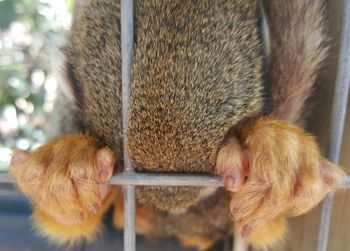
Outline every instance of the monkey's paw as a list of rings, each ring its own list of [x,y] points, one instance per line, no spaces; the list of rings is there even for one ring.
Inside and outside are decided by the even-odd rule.
[[[23,151],[15,151],[10,164],[10,173],[14,178],[17,184],[27,197],[31,199],[36,206],[62,224],[66,225],[70,225],[78,223],[82,221],[91,214],[95,214],[99,211],[103,199],[107,194],[110,188],[105,182],[112,176],[116,158],[115,154],[109,148],[105,147],[99,149],[95,140],[87,136],[81,135],[70,135],[58,138],[44,145],[31,153]]]
[[[223,179],[226,189],[232,193],[230,208],[236,228],[245,237],[254,245],[260,247],[270,246],[283,237],[283,233],[285,229],[285,222],[284,217],[295,216],[305,213],[316,205],[329,193],[342,185],[345,173],[339,168],[335,166],[321,156],[314,138],[299,127],[276,120],[260,119],[251,127],[242,131],[241,142],[234,138],[229,139],[218,153],[217,166],[217,171]]]

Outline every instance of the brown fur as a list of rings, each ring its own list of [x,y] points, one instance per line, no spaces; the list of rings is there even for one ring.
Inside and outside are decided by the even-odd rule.
[[[262,68],[261,43],[258,37],[257,22],[257,1],[204,1],[138,1],[135,7],[135,48],[131,90],[130,117],[127,134],[127,147],[136,171],[162,172],[213,173],[216,161],[216,153],[227,131],[239,121],[260,111],[262,104]],[[164,187],[145,187],[138,190],[138,200],[163,210],[184,209],[198,202],[200,189]],[[204,110],[202,104],[208,104]],[[241,44],[246,44],[243,50]],[[170,202],[169,197],[174,198]]]
[[[90,134],[117,152],[117,156],[122,156],[121,117],[121,67],[120,44],[120,14],[118,1],[106,1],[92,0],[82,9],[79,17],[73,25],[70,40],[68,44],[64,49],[67,59],[67,63],[71,78],[75,99],[75,104],[77,111],[78,123],[82,131]]]
[[[326,43],[325,20],[323,13],[324,9],[323,0],[311,0],[277,1],[265,0],[264,4],[268,18],[269,27],[270,31],[271,51],[268,79],[270,81],[273,103],[272,117],[292,123],[299,122],[305,109],[305,103],[310,96],[314,88],[315,81],[323,62],[327,56],[328,48]]]
[[[330,187],[336,184],[342,172],[335,174],[327,169],[322,169],[322,160],[312,137],[297,127],[271,119],[259,119],[268,100],[265,92],[270,89],[274,107],[270,117],[292,122],[298,121],[327,50],[324,46],[322,5],[320,0],[266,1],[265,5],[270,28],[271,52],[267,84],[263,82],[263,59],[262,42],[258,30],[258,0],[212,1],[169,1],[135,1],[135,37],[127,147],[135,169],[140,172],[220,173],[236,167],[239,174],[242,170],[244,146],[250,151],[250,171],[248,182],[236,193],[229,193],[220,188],[210,196],[202,198],[203,190],[198,188],[172,187],[137,187],[137,213],[138,231],[156,237],[176,236],[186,244],[196,244],[202,248],[232,232],[232,223],[229,205],[230,198],[239,208],[233,211],[238,230],[251,223],[257,225],[248,240],[260,247],[272,243],[281,236],[287,211],[297,215],[312,207],[326,192],[321,173],[333,181]],[[72,113],[58,119],[60,133],[67,133],[64,120],[74,118],[73,132],[79,131],[92,136],[72,136],[60,138],[46,145],[33,154],[20,170],[11,168],[21,189],[34,201],[36,223],[42,232],[59,241],[73,241],[82,237],[88,238],[98,231],[100,213],[92,215],[88,208],[98,200],[95,184],[88,183],[70,187],[66,164],[57,167],[43,177],[42,161],[47,166],[56,165],[55,159],[75,162],[67,167],[89,177],[96,177],[96,154],[99,148],[106,145],[120,157],[122,153],[121,118],[121,73],[119,0],[89,0],[77,11],[68,43],[64,48],[66,64],[63,68],[70,81],[66,83],[71,105],[65,106]],[[65,235],[52,217],[47,218],[48,212],[62,210],[73,216],[83,214],[85,221]],[[302,173],[302,183],[311,181],[316,185],[297,196],[292,197],[297,173]],[[119,202],[114,222],[121,227],[123,211]],[[70,191],[74,189],[85,191],[78,199]],[[33,179],[44,183],[39,187],[31,186]],[[62,151],[52,154],[52,149],[60,144]],[[281,207],[271,208],[271,201],[277,201]],[[259,205],[266,196],[267,206]],[[191,236],[197,238],[193,243],[188,241]],[[219,158],[227,149],[226,158]],[[44,207],[53,200],[54,206]],[[62,201],[68,204],[66,208],[61,207]],[[81,231],[83,225],[91,231]],[[223,160],[222,168],[216,163]],[[265,224],[273,220],[273,226]],[[120,194],[115,201],[122,200]],[[272,215],[265,216],[272,209]],[[313,195],[312,202],[307,201]]]

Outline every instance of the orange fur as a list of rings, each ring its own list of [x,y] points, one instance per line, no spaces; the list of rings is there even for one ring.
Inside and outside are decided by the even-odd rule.
[[[136,232],[139,234],[146,234],[150,232],[152,228],[152,212],[148,208],[143,205],[137,204],[136,211]],[[113,222],[116,227],[122,229],[124,226],[124,205],[123,196],[120,190],[121,189],[118,189],[118,193],[116,199],[114,203],[114,207]]]
[[[200,250],[205,250],[209,248],[214,244],[214,240],[211,238],[203,236],[195,235],[197,236],[187,235],[178,235],[177,237],[183,246],[188,247],[194,247],[199,249]]]
[[[277,242],[282,238],[285,231],[284,223],[280,220],[275,220],[282,217],[299,215],[306,212],[316,205],[330,192],[341,185],[345,173],[338,167],[331,167],[331,163],[325,160],[321,155],[314,138],[299,127],[281,121],[264,118],[259,120],[251,126],[242,130],[240,135],[243,145],[249,150],[249,175],[242,175],[247,178],[244,184],[233,192],[230,206],[236,226],[243,234],[249,236],[248,241],[258,246],[268,246]],[[233,152],[232,149],[237,149],[237,140],[231,140],[219,151],[218,160],[218,167],[222,170],[237,169],[236,165],[232,165],[232,159],[228,155]],[[234,153],[233,159],[239,158]],[[243,170],[241,166],[237,170]]]
[[[110,192],[108,196],[103,200],[101,207],[96,214],[89,214],[83,221],[76,224],[67,225],[59,223],[58,221],[49,215],[42,209],[38,207],[34,207],[34,212],[32,217],[35,223],[35,227],[41,235],[48,237],[52,240],[59,244],[66,244],[71,245],[75,242],[82,239],[89,240],[93,240],[96,236],[102,232],[102,227],[101,220],[104,214],[114,200],[115,200],[116,192]]]
[[[39,148],[31,154],[24,152],[16,151],[11,163],[10,173],[15,179],[17,184],[24,194],[30,198],[34,204],[34,220],[42,234],[49,236],[61,243],[70,242],[84,237],[90,239],[98,232],[101,217],[103,213],[111,203],[111,197],[113,193],[109,192],[107,196],[105,195],[108,191],[101,182],[106,181],[112,174],[113,170],[113,166],[116,160],[114,153],[106,148],[99,149],[96,141],[89,136],[81,135],[71,135],[58,138],[46,144]]]
[[[284,240],[284,237],[287,231],[287,222],[285,218],[283,217],[278,217],[274,219],[263,225],[258,227],[247,237],[247,241],[256,249],[266,249],[269,247],[276,247],[280,245]]]
[[[116,199],[114,203],[113,222],[113,223],[117,228],[122,229],[124,226],[124,204],[122,192],[118,188],[118,193]]]

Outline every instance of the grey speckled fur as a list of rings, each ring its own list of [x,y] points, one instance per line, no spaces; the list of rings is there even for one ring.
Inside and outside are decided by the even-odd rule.
[[[257,0],[237,1],[160,1],[137,1],[135,7],[135,48],[131,90],[130,117],[127,134],[127,146],[136,171],[204,173],[214,173],[216,155],[220,145],[229,129],[243,119],[259,112],[262,106],[262,50],[257,27]],[[141,201],[163,210],[183,209],[198,202],[199,189],[166,187],[146,187],[138,191],[138,197]]]
[[[254,0],[241,1],[137,1],[135,7],[135,38],[129,121],[127,136],[127,146],[136,171],[169,172],[213,173],[218,149],[228,130],[243,119],[259,113],[263,105],[262,90],[262,50],[257,27],[257,2]],[[115,1],[91,1],[84,9],[74,24],[70,42],[66,48],[67,56],[75,80],[74,88],[82,125],[86,131],[121,153],[120,52],[120,33],[118,7]],[[200,188],[160,187],[146,187],[138,189],[138,199],[162,210],[182,210],[196,204],[199,199]]]

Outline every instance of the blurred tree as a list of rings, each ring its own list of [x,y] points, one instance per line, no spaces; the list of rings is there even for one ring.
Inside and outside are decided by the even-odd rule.
[[[15,11],[14,1],[8,0],[3,0],[5,1],[0,1],[0,27],[1,29],[5,29],[8,28],[11,23],[15,20],[16,20],[17,14]]]
[[[69,29],[73,0],[58,1],[42,0],[0,0],[0,171],[7,169],[12,147],[26,150],[30,150],[42,144],[45,140],[43,129],[47,115],[52,109],[55,96],[56,84],[50,72],[48,51],[49,35],[53,32],[58,33]]]

